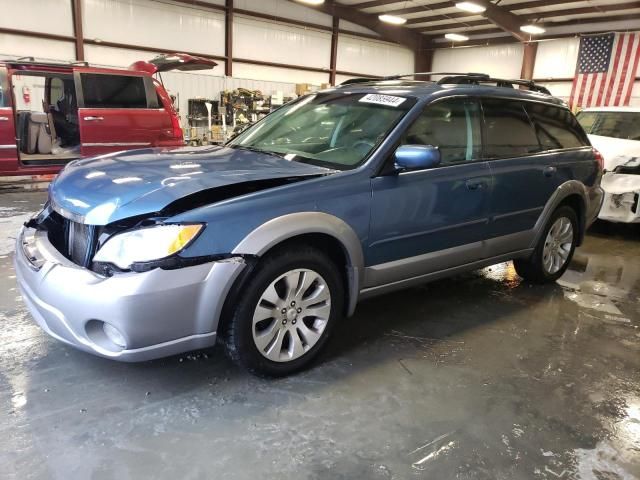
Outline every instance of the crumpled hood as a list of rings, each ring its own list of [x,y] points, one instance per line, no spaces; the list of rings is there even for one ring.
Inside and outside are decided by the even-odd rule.
[[[604,156],[604,170],[611,171],[617,166],[627,161],[629,157],[636,157],[640,156],[640,141],[634,140],[630,140],[594,135],[588,135],[592,145]]]
[[[222,147],[184,147],[176,149],[147,149],[116,153],[73,162],[66,167],[50,186],[50,199],[54,207],[68,216],[75,217],[88,224],[103,225],[129,217],[161,211],[164,207],[181,198],[203,190],[251,181],[292,177],[324,175],[335,172],[329,169],[287,160],[276,156],[245,150]]]

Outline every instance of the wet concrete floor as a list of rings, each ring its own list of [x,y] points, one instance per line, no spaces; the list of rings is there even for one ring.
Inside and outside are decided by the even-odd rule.
[[[25,192],[0,194],[0,479],[408,479],[640,479],[640,226],[595,226],[569,270],[557,285],[533,286],[521,282],[510,263],[363,302],[354,317],[343,322],[318,366],[302,374],[281,380],[259,380],[234,367],[218,348],[141,364],[122,364],[88,355],[50,339],[33,323],[19,295],[12,266],[13,238],[20,224],[43,202],[46,194]]]

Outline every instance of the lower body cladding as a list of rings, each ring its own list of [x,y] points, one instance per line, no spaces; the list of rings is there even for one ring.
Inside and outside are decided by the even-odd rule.
[[[613,222],[636,223],[640,222],[640,207],[639,203],[640,195],[640,175],[609,172],[602,177],[602,187],[605,193],[604,200],[598,218]]]
[[[46,233],[24,228],[17,239],[15,265],[20,290],[34,318],[45,331],[57,339],[78,348],[104,357],[122,361],[143,361],[210,346],[215,343],[217,325],[224,301],[231,287],[245,265],[242,258],[233,258],[172,270],[156,269],[141,273],[123,273],[108,277],[103,277],[73,263],[58,252],[48,240]]]

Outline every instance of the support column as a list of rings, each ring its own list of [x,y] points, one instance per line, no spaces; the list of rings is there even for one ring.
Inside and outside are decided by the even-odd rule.
[[[85,58],[84,53],[84,44],[82,18],[82,5],[81,7],[82,0],[71,0],[71,4],[73,24],[75,41],[75,54],[77,61],[84,61]]]
[[[427,72],[432,71],[433,58],[434,50],[431,48],[427,48],[425,40],[421,40],[414,54],[414,72]],[[422,76],[417,78],[420,80],[427,80],[430,78]]]
[[[337,50],[339,31],[339,18],[333,15],[332,32],[331,44],[330,61],[330,71],[329,82],[333,87],[336,82]]]
[[[225,76],[233,76],[233,0],[226,0],[225,23]]]
[[[530,43],[524,43],[523,58],[521,72],[520,77],[523,79],[532,80],[536,58],[537,53],[538,43],[536,42],[532,42]]]

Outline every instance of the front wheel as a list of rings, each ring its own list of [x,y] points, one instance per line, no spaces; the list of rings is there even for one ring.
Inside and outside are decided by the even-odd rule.
[[[553,282],[562,276],[568,267],[574,253],[578,237],[578,221],[575,211],[567,206],[562,206],[556,210],[550,219],[530,259],[514,259],[514,265],[518,275],[529,281],[536,283],[546,283]]]
[[[306,247],[294,247],[273,254],[263,259],[246,282],[224,334],[224,340],[227,352],[232,359],[255,374],[267,376],[284,376],[295,372],[307,366],[319,352],[328,339],[335,321],[342,314],[344,298],[341,277],[331,259],[319,250]]]

